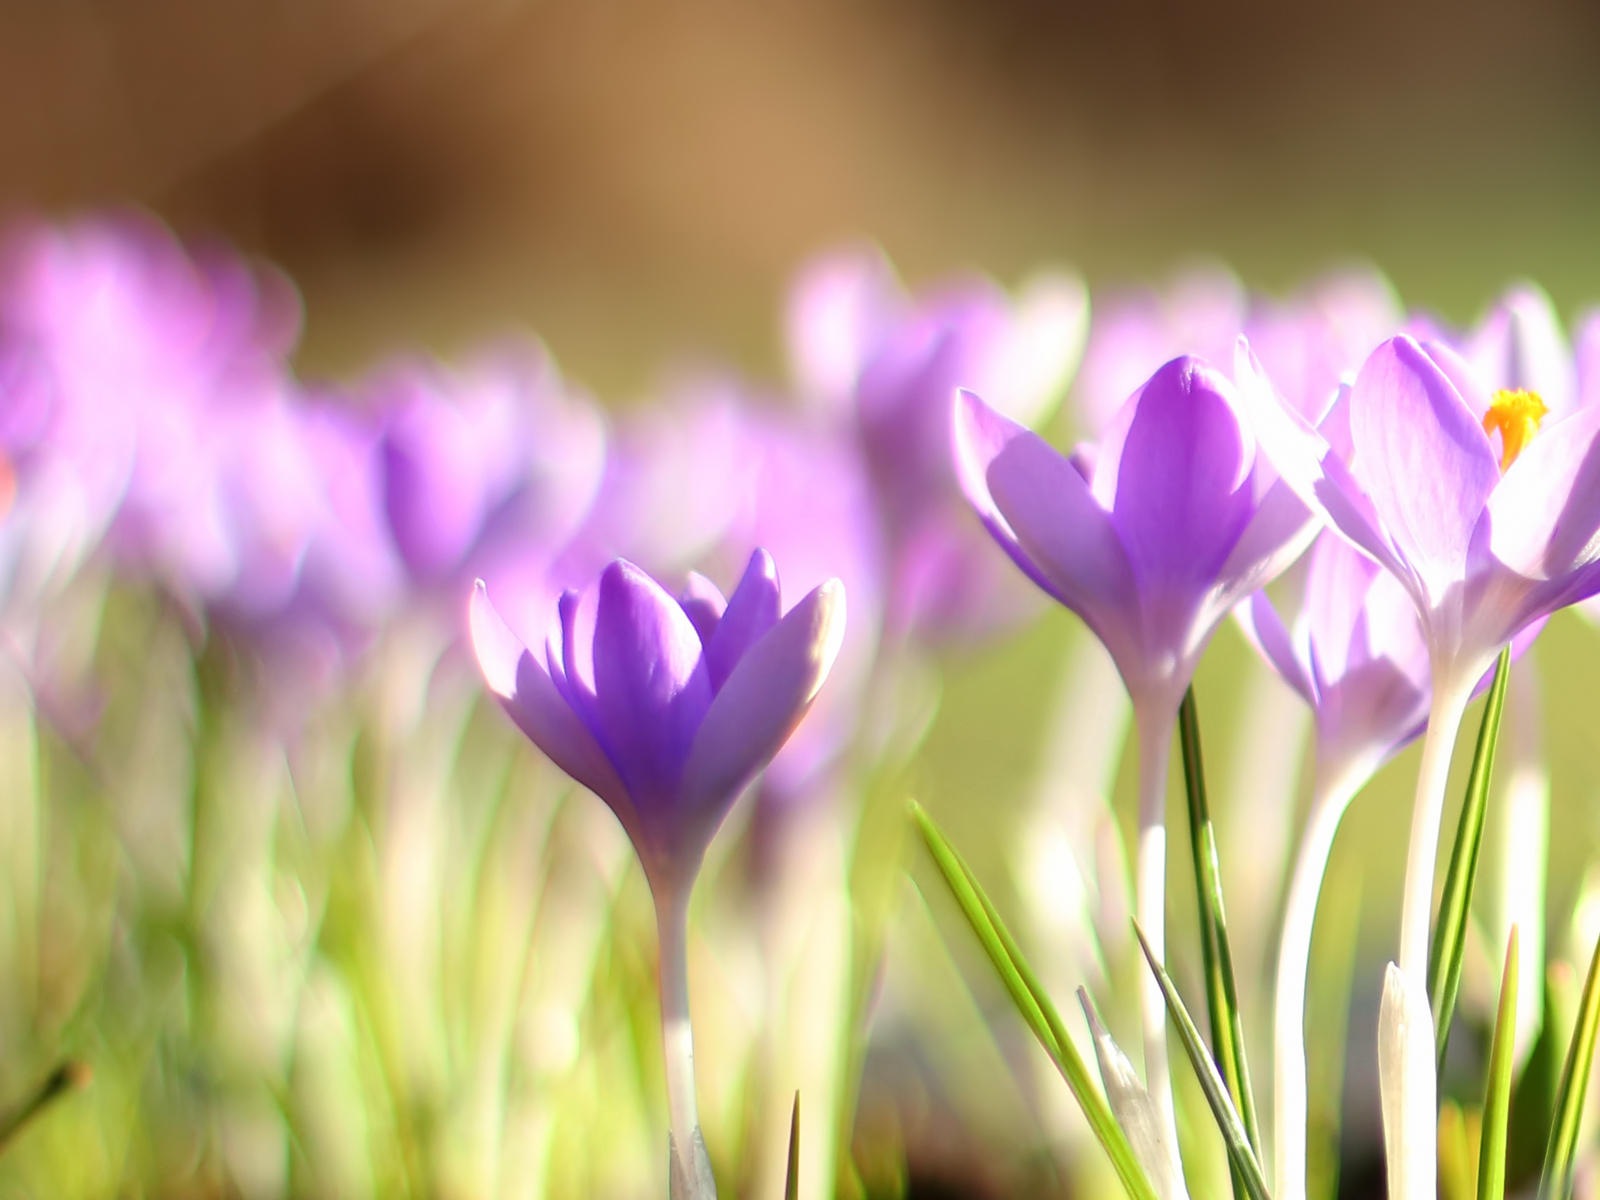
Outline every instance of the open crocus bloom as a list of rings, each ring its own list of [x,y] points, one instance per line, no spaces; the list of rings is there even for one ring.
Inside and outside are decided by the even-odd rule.
[[[565,593],[542,655],[530,651],[500,618],[481,583],[471,599],[472,644],[487,682],[519,727],[563,770],[605,800],[626,828],[657,896],[684,894],[710,840],[741,788],[772,758],[812,703],[839,649],[844,623],[844,594],[837,580],[821,584],[781,618],[778,577],[771,557],[758,549],[729,599],[703,578],[693,577],[682,599],[676,601],[639,568],[620,558],[605,568],[595,589]]]
[[[1299,416],[1276,401],[1247,350],[1241,354],[1240,383],[1253,402],[1264,447],[1287,482],[1349,540],[1395,575],[1412,598],[1427,633],[1436,684],[1442,672],[1468,687],[1514,635],[1535,620],[1600,591],[1600,408],[1582,408],[1538,431],[1544,407],[1532,393],[1503,391],[1490,395],[1468,364],[1447,348],[1401,336],[1383,343],[1366,361],[1348,394],[1349,455],[1342,455]]]

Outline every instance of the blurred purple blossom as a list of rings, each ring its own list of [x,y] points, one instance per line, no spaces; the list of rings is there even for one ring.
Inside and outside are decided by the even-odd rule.
[[[803,400],[860,450],[873,490],[873,510],[882,529],[887,627],[892,638],[909,633],[938,640],[971,636],[1017,620],[1026,596],[993,568],[992,559],[961,510],[949,458],[947,405],[957,386],[976,390],[1015,419],[1030,423],[1046,420],[1059,402],[1079,360],[1087,318],[1087,297],[1080,280],[1061,274],[1039,274],[1013,298],[982,276],[957,280],[919,296],[909,297],[881,253],[864,248],[827,255],[803,269],[792,291],[787,315],[792,373]]]

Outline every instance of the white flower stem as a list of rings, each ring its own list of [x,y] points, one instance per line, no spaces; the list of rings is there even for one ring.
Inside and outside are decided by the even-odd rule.
[[[1165,962],[1166,803],[1167,779],[1176,719],[1176,708],[1134,701],[1140,753],[1139,788],[1139,826],[1137,847],[1135,908],[1138,922],[1157,959]],[[1147,1090],[1157,1106],[1163,1133],[1172,1152],[1178,1179],[1182,1173],[1166,1037],[1167,1015],[1164,996],[1154,975],[1147,969],[1141,971],[1140,1000]]]
[[[1304,1023],[1310,948],[1317,905],[1337,830],[1350,801],[1367,775],[1364,770],[1326,776],[1319,770],[1308,817],[1288,887],[1278,954],[1274,1007],[1274,1168],[1273,1195],[1277,1200],[1304,1200],[1306,1195],[1307,1149],[1307,1068]]]
[[[1465,682],[1436,672],[1414,803],[1402,900],[1399,968],[1408,979],[1419,983],[1427,979],[1434,881],[1439,836],[1452,753],[1475,679],[1469,676]]]
[[[687,889],[660,890],[655,896],[659,944],[659,979],[663,1044],[669,1120],[669,1195],[672,1200],[715,1200],[715,1185],[698,1122],[695,1092],[692,1033],[690,1019],[687,970]]]

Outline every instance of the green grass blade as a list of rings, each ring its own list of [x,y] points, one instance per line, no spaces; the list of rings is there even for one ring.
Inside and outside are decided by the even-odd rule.
[[[1482,719],[1430,949],[1428,989],[1436,1037],[1436,1061],[1442,1070],[1460,980],[1469,908],[1479,862],[1486,808],[1510,667],[1509,645],[1500,655]]]
[[[796,1091],[793,1104],[788,1148],[786,1180],[784,1194],[786,1200],[797,1200],[799,1192],[799,1177],[800,1115],[799,1092]]]
[[[1576,1023],[1557,1090],[1555,1107],[1538,1194],[1541,1200],[1565,1200],[1572,1192],[1574,1161],[1583,1107],[1596,1046],[1596,1036],[1600,1022],[1600,943],[1597,942],[1585,982]]]
[[[999,916],[968,867],[922,807],[913,802],[910,812],[936,866],[1019,1012],[1062,1075],[1129,1196],[1139,1200],[1159,1200],[1154,1187],[1085,1065],[1059,1016]]]
[[[1505,1191],[1507,1137],[1513,1068],[1518,985],[1518,931],[1514,925],[1510,933],[1503,972],[1499,1003],[1491,1045],[1483,1108],[1481,1138],[1478,1162],[1477,1200],[1503,1200]]]
[[[1208,1006],[1217,1063],[1233,1097],[1251,1148],[1259,1155],[1261,1143],[1255,1104],[1249,1076],[1223,898],[1214,825],[1211,820],[1205,785],[1196,700],[1192,687],[1186,691],[1179,713],[1179,735],[1184,771],[1200,922]]]
[[[1162,991],[1172,1020],[1177,1029],[1226,1144],[1230,1163],[1251,1200],[1269,1200],[1269,1193],[1261,1165],[1250,1144],[1241,1120],[1213,1060],[1171,979],[1153,952],[1142,929],[1135,923],[1135,929],[1146,960]]]

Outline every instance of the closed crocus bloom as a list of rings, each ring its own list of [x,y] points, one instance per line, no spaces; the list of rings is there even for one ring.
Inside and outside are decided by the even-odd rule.
[[[952,444],[962,488],[993,537],[1035,583],[1082,618],[1104,644],[1129,690],[1140,742],[1140,834],[1137,880],[1138,916],[1158,955],[1163,952],[1165,853],[1163,821],[1168,757],[1179,706],[1203,650],[1229,609],[1289,565],[1313,535],[1310,513],[1257,453],[1254,434],[1230,379],[1198,359],[1178,358],[1162,367],[1125,403],[1101,439],[1069,459],[968,392],[957,394]],[[1159,991],[1149,979],[1143,993],[1147,1070],[1151,1092],[1166,1107],[1168,1144],[1177,1145],[1165,1068],[1165,1010]]]
[[[669,1152],[673,1197],[709,1197],[715,1194],[695,1112],[684,937],[688,896],[707,846],[739,792],[779,749],[814,699],[839,649],[844,623],[844,592],[837,580],[822,584],[782,615],[776,566],[764,551],[756,551],[734,593],[726,599],[708,580],[695,576],[677,601],[640,569],[623,559],[610,563],[591,592],[566,592],[542,655],[529,650],[500,618],[480,583],[469,611],[473,644],[487,682],[518,726],[561,768],[609,804],[631,839],[652,888],[661,940],[660,976],[671,1124]]]

